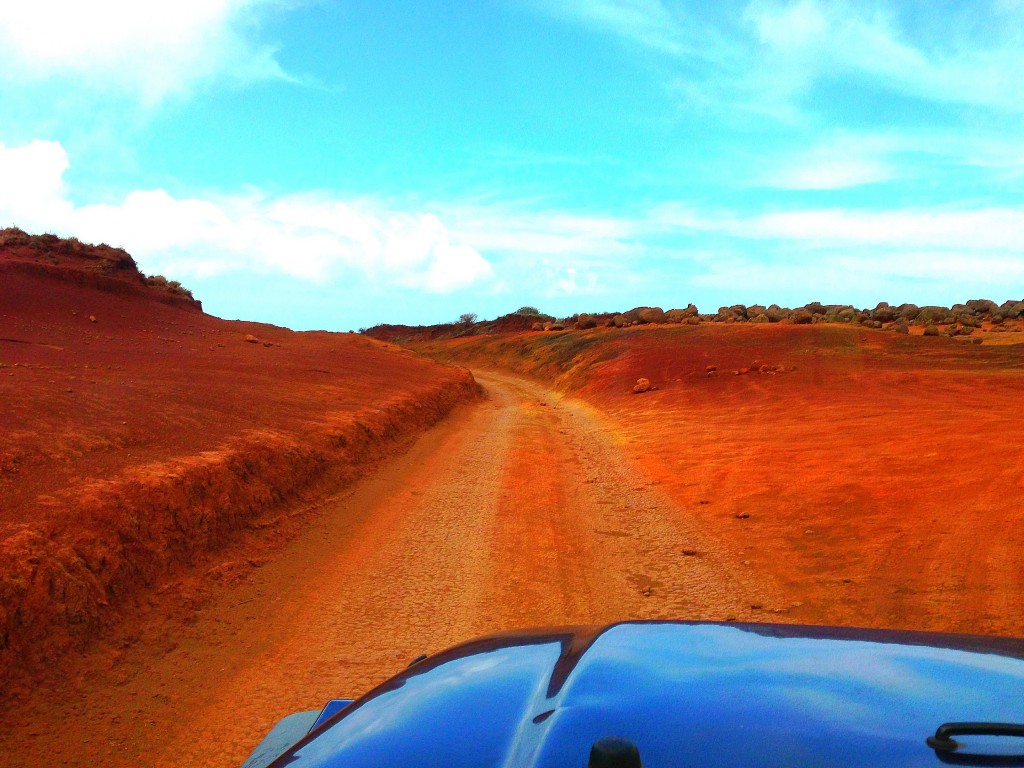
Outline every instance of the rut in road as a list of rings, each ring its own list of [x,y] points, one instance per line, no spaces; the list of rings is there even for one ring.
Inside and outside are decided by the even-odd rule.
[[[157,658],[145,658],[146,642],[133,650],[134,665],[123,663],[116,680],[90,679],[64,694],[77,705],[61,714],[59,730],[49,737],[44,726],[28,744],[0,736],[0,753],[18,758],[18,765],[80,764],[176,766],[237,766],[274,721],[292,711],[315,708],[332,697],[359,695],[404,667],[413,658],[488,632],[526,627],[655,618],[719,619],[750,618],[750,603],[764,600],[765,586],[745,582],[694,520],[626,461],[596,414],[580,403],[559,398],[540,385],[509,375],[482,371],[476,374],[489,399],[462,411],[417,442],[410,451],[327,506],[313,525],[243,584],[219,596]],[[58,734],[91,733],[86,747]],[[45,707],[37,706],[33,717],[46,719]]]

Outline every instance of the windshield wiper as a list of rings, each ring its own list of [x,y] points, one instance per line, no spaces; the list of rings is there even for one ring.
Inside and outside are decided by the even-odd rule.
[[[981,722],[949,722],[939,726],[934,735],[927,738],[926,743],[936,752],[936,756],[944,763],[960,765],[995,766],[1024,766],[1024,742],[1017,754],[989,754],[958,751],[963,745],[952,737],[957,736],[977,736],[1018,737],[1024,739],[1024,725],[1009,723]]]

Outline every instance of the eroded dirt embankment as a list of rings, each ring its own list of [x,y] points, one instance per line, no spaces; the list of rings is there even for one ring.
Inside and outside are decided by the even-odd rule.
[[[151,588],[179,568],[196,564],[249,528],[276,526],[284,506],[351,483],[376,459],[395,451],[400,442],[439,420],[457,404],[478,397],[478,389],[469,371],[439,366],[400,349],[349,334],[297,333],[273,326],[225,321],[201,313],[188,302],[155,300],[145,285],[106,290],[116,274],[84,281],[73,263],[67,280],[59,274],[69,256],[43,269],[0,268],[0,683],[9,684],[86,643],[116,618],[140,590]],[[0,247],[0,260],[15,257]]]
[[[1019,432],[1024,391],[1024,345],[966,345],[953,339],[900,335],[840,325],[712,325],[496,335],[413,345],[435,358],[520,372],[585,399],[604,413],[622,449],[755,577],[779,584],[791,620],[813,623],[1024,635],[1024,443],[1010,437]],[[643,376],[654,389],[634,395],[633,386]]]

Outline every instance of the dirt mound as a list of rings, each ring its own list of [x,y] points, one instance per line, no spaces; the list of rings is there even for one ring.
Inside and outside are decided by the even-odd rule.
[[[273,526],[278,505],[324,484],[334,488],[354,480],[377,457],[392,452],[397,442],[443,417],[455,404],[477,397],[477,386],[466,370],[439,366],[394,347],[352,334],[298,333],[274,326],[221,320],[198,311],[199,304],[166,281],[147,282],[125,252],[42,237],[24,243],[20,235],[0,246],[0,506],[0,681],[12,668],[38,665],[86,642],[115,617],[140,588],[154,586],[177,568],[198,562],[251,526]]]

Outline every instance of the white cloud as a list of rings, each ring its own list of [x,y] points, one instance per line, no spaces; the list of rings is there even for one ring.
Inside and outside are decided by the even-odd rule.
[[[674,55],[684,55],[690,51],[683,28],[661,0],[571,0],[567,2],[552,0],[538,2],[540,8],[553,15],[575,21],[580,21],[594,28],[609,32],[644,46]]]
[[[991,32],[984,41],[968,38],[952,17],[941,41],[914,39],[914,24],[900,25],[898,4],[856,3],[843,0],[753,0],[744,15],[769,58],[754,64],[771,66],[773,74],[783,73],[794,92],[813,84],[818,78],[840,74],[853,75],[907,95],[936,102],[986,106],[1012,112],[1020,112],[1019,84],[1024,73],[1024,45],[1013,29],[1022,19],[1005,20],[994,28],[1009,29],[1009,33]]]
[[[45,220],[55,215],[64,216],[68,207],[63,201],[64,193],[63,175],[69,166],[68,158],[63,148],[58,142],[36,140],[23,147],[9,149],[0,143],[0,211],[12,221],[36,221],[38,217]]]
[[[440,208],[453,229],[461,238],[483,250],[491,251],[552,256],[568,258],[577,257],[600,259],[611,257],[625,257],[638,252],[642,248],[633,240],[634,224],[627,219],[607,216],[585,216],[556,211],[531,211],[511,206],[493,205],[487,206],[455,205]]]
[[[889,180],[894,176],[892,169],[886,164],[876,160],[821,159],[792,167],[775,177],[772,185],[786,189],[819,190],[842,189]]]
[[[431,213],[396,211],[367,200],[341,201],[317,194],[269,197],[254,193],[195,199],[177,199],[161,189],[130,192],[119,204],[72,205],[67,199],[62,178],[70,163],[60,143],[36,141],[24,147],[7,148],[0,144],[0,221],[32,231],[51,231],[95,242],[103,241],[125,247],[148,272],[168,272],[177,278],[202,277],[233,271],[281,274],[317,282],[345,279],[445,293],[487,281],[494,274],[491,266],[472,245],[452,236],[442,220]]]
[[[720,107],[724,113],[753,112],[791,123],[798,119],[796,105],[822,80],[835,78],[936,103],[989,107],[1012,115],[1024,111],[1018,85],[1024,78],[1024,37],[1018,32],[1024,22],[1024,6],[1015,0],[989,0],[977,3],[944,5],[940,12],[891,0],[867,3],[850,0],[750,0],[738,14],[731,4],[695,3],[682,0],[533,0],[533,5],[554,17],[607,33],[678,62],[678,71],[666,83],[691,104]],[[947,18],[939,33],[922,29],[914,12]]]
[[[734,43],[708,19],[713,4],[702,5],[695,14],[678,2],[662,0],[531,0],[534,6],[553,17],[580,24],[618,38],[637,47],[682,60],[714,64],[726,64],[735,54]]]
[[[713,232],[739,238],[775,241],[811,248],[852,249],[883,247],[889,250],[930,248],[939,251],[960,251],[977,254],[1005,254],[1022,265],[1021,245],[1024,241],[1024,208],[994,207],[965,210],[931,210],[901,209],[882,211],[835,209],[802,210],[741,216],[731,213],[704,213],[686,205],[668,204],[657,208],[651,215],[652,227],[663,230]]]
[[[702,209],[683,203],[666,203],[630,218],[531,209],[527,204],[436,203],[413,210],[371,199],[339,199],[323,194],[269,196],[259,192],[183,198],[159,189],[133,191],[117,203],[73,205],[62,180],[70,162],[60,143],[37,141],[21,147],[0,147],[0,225],[16,224],[30,231],[48,231],[124,246],[145,270],[196,282],[213,275],[237,273],[291,277],[324,286],[321,290],[352,294],[378,288],[445,294],[471,288],[494,294],[561,300],[645,303],[660,294],[675,302],[676,291],[691,286],[724,298],[749,296],[782,303],[799,291],[808,299],[869,302],[884,298],[932,303],[963,299],[967,293],[1000,299],[999,291],[1024,284],[1024,207],[949,208],[872,210],[822,208],[747,214]]]
[[[883,246],[909,248],[964,249],[970,251],[1006,251],[1018,253],[1024,238],[1024,210],[1005,208],[989,208],[976,210],[939,212],[907,210],[872,212],[844,210],[815,210],[768,214],[752,217],[736,227],[735,234],[762,239],[776,239],[831,246]]]
[[[766,185],[786,189],[817,190],[835,190],[888,181],[900,174],[889,160],[889,156],[905,149],[906,139],[887,136],[850,134],[841,132],[827,137],[818,145],[777,162],[777,167],[770,169],[761,181]]]
[[[288,78],[275,59],[273,48],[250,40],[258,16],[276,0],[89,0],[37,0],[22,2],[0,2],[0,78],[24,86],[52,78],[61,78],[93,90],[126,92],[146,103],[156,104],[169,94],[187,94],[196,84],[218,78],[241,82]]]

